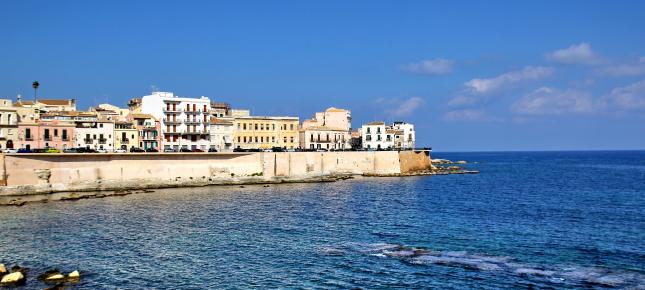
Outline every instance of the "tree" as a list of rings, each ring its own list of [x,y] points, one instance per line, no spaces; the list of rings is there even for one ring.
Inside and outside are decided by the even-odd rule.
[[[39,82],[38,81],[34,81],[32,84],[32,86],[34,89],[34,101],[36,101],[37,97],[37,90],[39,86]]]

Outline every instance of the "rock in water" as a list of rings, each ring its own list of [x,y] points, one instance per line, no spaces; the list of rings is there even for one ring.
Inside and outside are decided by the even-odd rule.
[[[78,279],[80,278],[80,274],[78,270],[74,271],[68,274],[68,277],[72,279]]]
[[[59,280],[66,279],[64,278],[66,277],[61,274],[55,274],[50,276],[49,276],[44,280],[53,281]]]
[[[24,275],[20,272],[13,272],[2,277],[2,279],[0,282],[0,283],[5,284],[18,284],[22,282],[24,282]]]
[[[4,264],[0,264],[0,275],[2,275],[8,272],[7,271],[7,270]]]
[[[467,164],[467,162],[463,160],[459,160],[461,161],[457,161],[456,164]]]

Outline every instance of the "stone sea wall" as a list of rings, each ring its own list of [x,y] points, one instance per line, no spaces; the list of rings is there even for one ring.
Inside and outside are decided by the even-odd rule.
[[[140,189],[227,184],[237,184],[327,181],[341,176],[360,175],[394,175],[426,170],[432,166],[428,151],[379,151],[377,152],[291,152],[271,153],[267,152],[249,153],[170,153],[120,154],[0,154],[0,196],[16,196],[62,192]]]

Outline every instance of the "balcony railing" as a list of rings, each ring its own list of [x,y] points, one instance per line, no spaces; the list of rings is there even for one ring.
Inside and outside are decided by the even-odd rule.
[[[203,134],[208,134],[208,130],[196,130],[192,131],[188,131],[184,132],[184,134],[193,135],[198,134],[196,135]]]
[[[85,139],[83,139],[86,144],[91,144],[93,143],[93,139],[83,138]]]
[[[164,123],[169,124],[180,124],[182,121],[179,119],[171,119],[165,118],[163,119]]]
[[[69,141],[71,140],[67,137],[62,137],[62,139],[60,140],[65,141]]]
[[[144,136],[143,135],[142,140],[147,141],[153,141],[157,140],[157,137],[155,136]]]
[[[25,137],[25,141],[34,141],[33,137],[29,136],[31,137]]]
[[[100,138],[98,141],[99,144],[105,144],[107,141],[108,140],[104,138]]]
[[[163,112],[182,112],[182,109],[180,108],[170,108],[164,107],[163,110]]]
[[[193,120],[185,120],[184,123],[189,124],[201,124],[201,120],[195,119]]]
[[[185,113],[196,114],[201,114],[203,110],[201,109],[187,109],[186,108]]]
[[[50,136],[45,136],[44,139],[44,141],[52,141],[52,137]]]

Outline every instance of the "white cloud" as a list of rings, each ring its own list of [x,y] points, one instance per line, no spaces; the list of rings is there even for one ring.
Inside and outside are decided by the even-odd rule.
[[[478,78],[470,80],[464,84],[470,92],[478,94],[483,94],[494,91],[500,90],[524,81],[542,79],[552,75],[553,69],[548,67],[536,66],[538,67],[528,66],[521,70],[513,71],[505,73],[493,78],[482,79]]]
[[[474,121],[484,119],[485,115],[483,110],[473,109],[463,109],[459,110],[455,110],[446,112],[443,116],[444,120],[453,122],[456,121]]]
[[[402,66],[402,70],[412,73],[434,75],[448,74],[453,71],[453,67],[454,61],[448,59],[440,58],[429,60],[424,60],[420,62],[416,63],[412,63]]]
[[[623,87],[614,88],[609,95],[602,98],[601,103],[602,106],[608,109],[631,110],[645,110],[645,79],[640,81]]]
[[[572,45],[567,48],[556,50],[550,53],[546,54],[545,58],[550,61],[558,63],[567,64],[597,64],[600,60],[599,56],[592,50],[591,46],[587,43],[581,43]]]
[[[394,117],[406,117],[412,114],[412,113],[423,105],[424,101],[421,97],[412,97],[402,101],[397,106],[390,110],[389,109],[390,114]]]
[[[572,90],[560,90],[546,87],[542,87],[526,95],[516,102],[511,107],[511,111],[517,114],[534,115],[556,115],[570,113],[589,113],[594,111],[595,107],[594,101],[589,93]]]
[[[641,75],[645,74],[645,57],[641,57],[634,62],[618,64],[599,69],[597,71],[598,74],[617,77],[624,76],[634,76]]]

